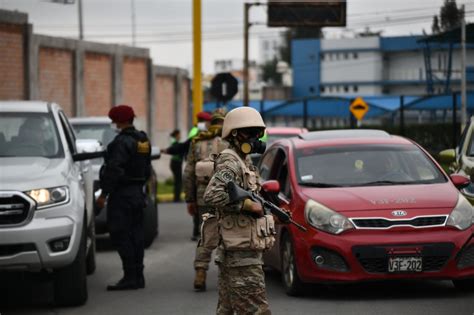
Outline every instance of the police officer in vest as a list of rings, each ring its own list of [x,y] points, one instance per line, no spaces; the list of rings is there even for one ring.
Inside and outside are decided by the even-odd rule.
[[[109,285],[106,289],[111,291],[136,289],[145,287],[145,281],[143,272],[144,246],[143,214],[145,203],[144,185],[151,174],[151,145],[145,132],[136,130],[133,124],[135,115],[133,109],[126,105],[119,105],[111,109],[108,116],[120,131],[120,132],[107,147],[104,163],[100,173],[100,185],[103,192],[97,200],[97,206],[102,209],[107,199],[107,224],[111,240],[117,250],[122,262],[123,272],[123,278],[113,285]]]
[[[257,170],[252,164],[249,155],[251,153],[263,153],[265,146],[259,139],[264,133],[265,125],[260,115],[255,109],[248,107],[241,107],[232,110],[226,115],[223,126],[222,137],[229,142],[229,148],[222,151],[216,159],[214,174],[208,185],[204,194],[204,203],[217,209],[220,243],[216,260],[219,269],[218,280],[219,299],[217,309],[217,314],[271,314],[267,302],[264,277],[262,267],[263,261],[262,257],[263,251],[271,247],[274,241],[274,223],[272,215],[264,215],[262,205],[249,199],[242,201],[231,201],[227,189],[227,183],[233,182],[246,190],[256,192],[260,191],[260,182]]]
[[[207,206],[203,200],[203,194],[214,172],[214,162],[213,158],[226,148],[228,147],[228,143],[221,138],[222,129],[225,113],[224,109],[218,109],[212,115],[210,125],[207,131],[201,131],[193,140],[188,154],[186,160],[187,161],[184,172],[184,180],[185,196],[189,214],[199,218],[198,224],[201,228],[201,233],[199,242],[196,251],[194,266],[196,273],[194,284],[195,291],[202,291],[206,290],[206,273],[208,269],[213,250],[216,249],[219,240],[217,230],[217,222],[214,208]]]

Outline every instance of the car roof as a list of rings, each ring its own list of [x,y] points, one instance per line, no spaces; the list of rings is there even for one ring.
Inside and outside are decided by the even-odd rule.
[[[77,124],[75,125],[84,124],[110,124],[111,122],[110,118],[106,116],[95,116],[91,117],[80,117],[70,118],[69,120],[71,124]]]
[[[49,111],[48,104],[52,105],[54,107],[58,107],[56,104],[43,101],[30,101],[17,100],[13,101],[0,101],[0,112],[11,112],[34,113],[46,113]]]
[[[369,129],[344,129],[342,130],[337,130],[315,131],[303,134],[302,134],[297,138],[278,140],[277,143],[282,143],[285,141],[290,141],[296,149],[323,146],[354,145],[375,144],[395,144],[408,145],[413,144],[413,142],[405,138],[399,136],[393,135],[381,130]]]
[[[307,129],[303,128],[293,127],[268,127],[267,126],[266,131],[268,135],[281,134],[292,134],[299,135],[299,134],[307,132]]]

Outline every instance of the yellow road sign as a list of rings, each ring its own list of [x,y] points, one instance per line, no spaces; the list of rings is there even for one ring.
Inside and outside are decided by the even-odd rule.
[[[369,106],[367,104],[361,97],[357,97],[351,104],[350,106],[350,110],[351,112],[358,121],[362,120],[365,115],[368,111],[369,110]]]

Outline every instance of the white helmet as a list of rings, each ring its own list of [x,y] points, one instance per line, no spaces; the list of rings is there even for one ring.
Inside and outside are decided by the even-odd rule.
[[[232,130],[237,129],[244,128],[257,127],[266,128],[265,124],[259,112],[251,107],[238,107],[228,112],[224,119],[222,135],[223,138],[227,138],[231,134]]]

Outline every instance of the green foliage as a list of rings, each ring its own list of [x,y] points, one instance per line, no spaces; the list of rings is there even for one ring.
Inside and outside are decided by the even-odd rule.
[[[271,84],[280,85],[282,82],[282,74],[277,72],[277,67],[278,61],[275,57],[272,61],[267,62],[261,66],[262,72],[262,77],[263,81]]]
[[[168,178],[163,182],[159,182],[158,185],[157,193],[160,195],[161,194],[173,194],[174,188],[174,183],[172,178]]]
[[[439,19],[438,16],[434,16],[433,19],[432,29],[433,33],[438,33],[446,31],[451,29],[460,25],[463,17],[464,17],[464,12],[462,8],[457,6],[456,0],[445,0],[443,6],[440,8]]]

